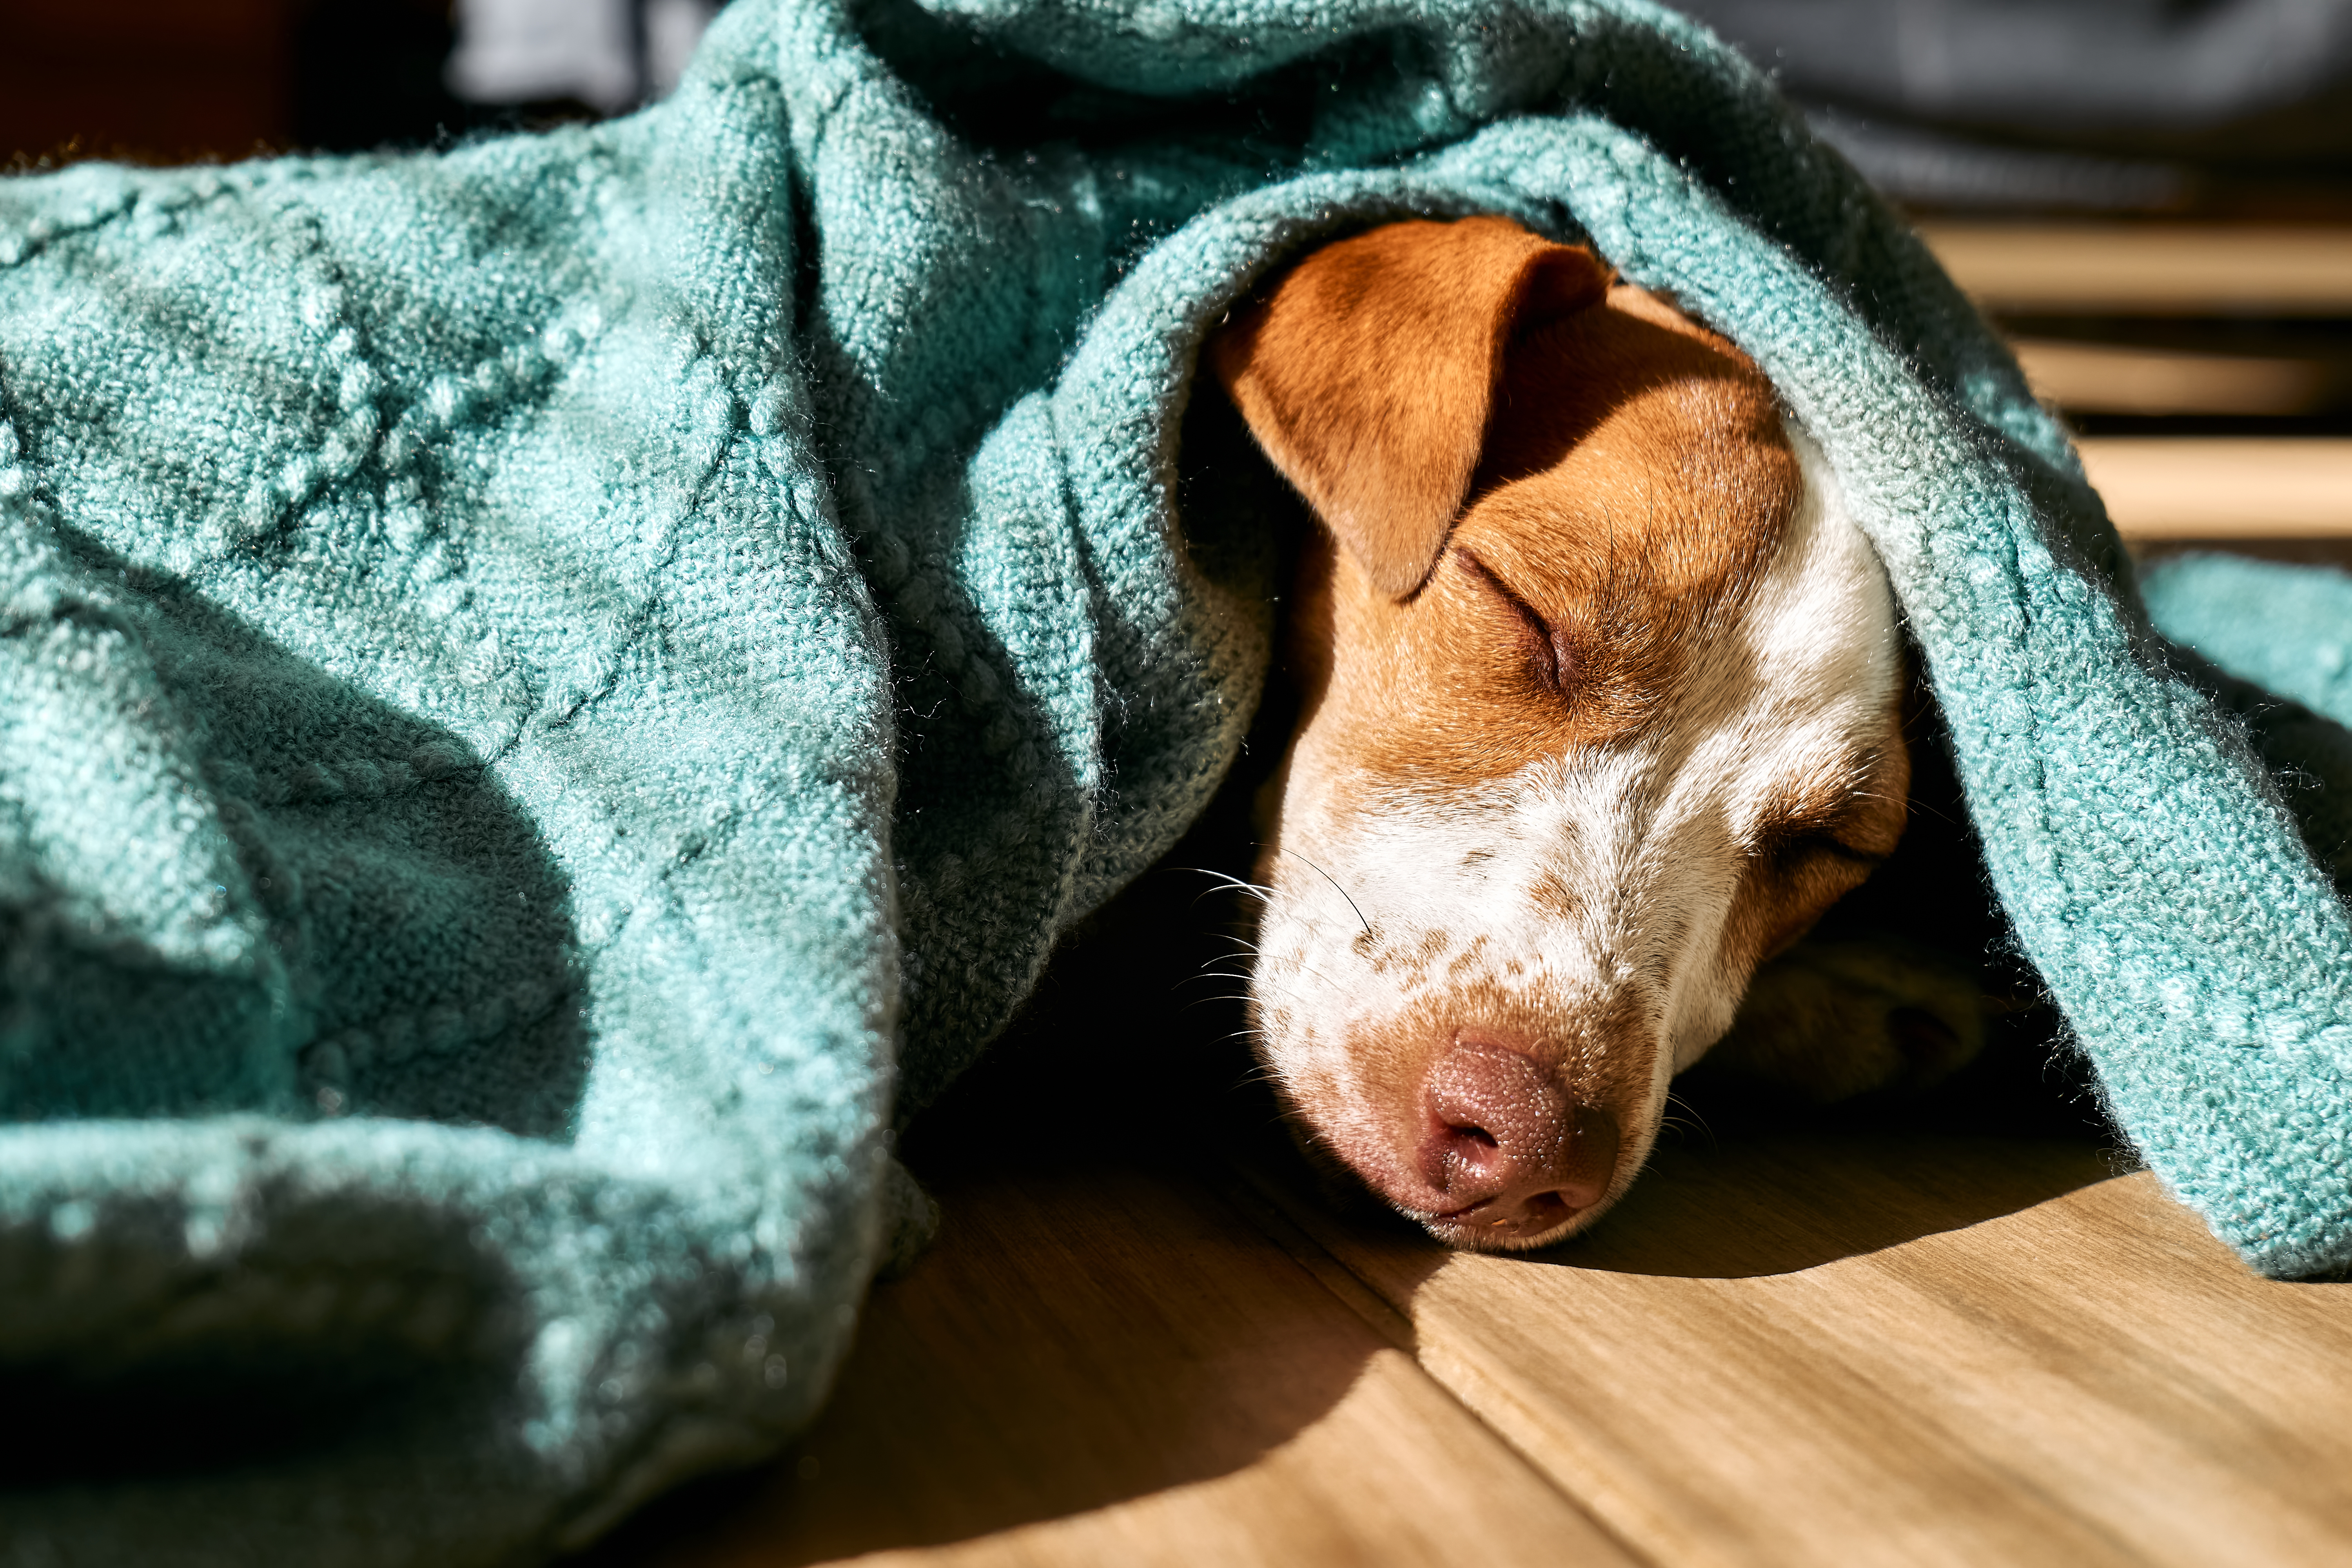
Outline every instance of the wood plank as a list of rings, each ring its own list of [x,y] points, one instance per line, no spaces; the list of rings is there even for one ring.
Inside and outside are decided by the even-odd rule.
[[[2298,316],[2352,314],[2352,227],[2113,224],[2025,224],[1945,221],[1920,225],[1917,231],[1959,285],[1987,311],[1997,314],[2192,314]]]
[[[1096,1166],[954,1177],[940,1186],[949,1220],[933,1249],[904,1280],[877,1287],[835,1399],[814,1430],[785,1458],[746,1483],[661,1504],[590,1557],[583,1568],[765,1568],[843,1559],[921,1564],[1488,1563],[1630,1565],[1633,1559],[1285,1251],[1181,1170]]]
[[[1591,1237],[1536,1258],[1452,1255],[1400,1227],[1334,1216],[1256,1168],[1293,1219],[1409,1325],[1422,1364],[1644,1556],[1675,1564],[2345,1563],[2352,1551],[2352,1285],[2267,1282],[2251,1275],[2145,1173],[2109,1178],[2098,1152],[2077,1144],[1918,1136],[1902,1139],[1819,1135],[1664,1152],[1623,1208]]]
[[[2343,364],[2325,359],[2174,352],[2124,344],[2021,338],[2010,343],[2037,397],[2069,413],[2175,416],[2183,415],[2292,417],[2322,409],[2347,379]]]
[[[2078,442],[2087,475],[2105,502],[2117,529],[2127,540],[2352,537],[2352,439],[2329,437],[2106,437]]]

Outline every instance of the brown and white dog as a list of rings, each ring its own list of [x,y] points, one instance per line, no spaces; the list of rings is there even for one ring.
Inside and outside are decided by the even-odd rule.
[[[1724,1036],[1759,963],[1788,947],[1893,851],[1906,824],[1905,666],[1889,585],[1874,551],[1843,509],[1834,479],[1751,361],[1659,297],[1617,282],[1591,253],[1490,217],[1395,224],[1315,250],[1231,316],[1208,344],[1209,363],[1262,448],[1322,522],[1299,567],[1285,654],[1304,705],[1285,762],[1260,798],[1262,916],[1250,1002],[1259,1050],[1305,1142],[1452,1245],[1528,1248],[1572,1235],[1618,1198],[1643,1162],[1662,1121],[1670,1079]]]

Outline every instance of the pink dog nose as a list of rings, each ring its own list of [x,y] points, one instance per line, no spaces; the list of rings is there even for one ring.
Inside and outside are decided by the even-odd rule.
[[[1423,1152],[1423,1174],[1446,1198],[1448,1216],[1465,1224],[1533,1234],[1545,1231],[1601,1200],[1613,1173],[1620,1144],[1616,1121],[1605,1109],[1576,1103],[1548,1068],[1521,1049],[1465,1033],[1438,1062],[1427,1083],[1429,1128]]]

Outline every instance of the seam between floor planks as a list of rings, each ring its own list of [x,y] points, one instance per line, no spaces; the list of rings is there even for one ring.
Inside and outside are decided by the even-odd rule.
[[[1202,1181],[1384,1339],[1404,1353],[1458,1409],[1543,1478],[1632,1561],[1656,1565],[1658,1559],[1616,1527],[1609,1516],[1519,1438],[1533,1424],[1506,1387],[1480,1378],[1467,1366],[1450,1367],[1451,1376],[1430,1366],[1411,1320],[1291,1216],[1297,1194],[1283,1191],[1258,1163],[1238,1159],[1202,1168]]]

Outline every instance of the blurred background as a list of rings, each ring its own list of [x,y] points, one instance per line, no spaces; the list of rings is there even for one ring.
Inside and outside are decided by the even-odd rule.
[[[2216,542],[2263,555],[2352,563],[2352,0],[1686,0],[1685,5],[1779,79],[1817,129],[1913,217],[1963,285],[2010,334],[2039,391],[2071,421],[2117,522],[2143,553]],[[720,0],[2,0],[10,44],[0,58],[0,160],[23,169],[99,156],[152,162],[443,143],[476,131],[625,112],[671,87]]]

